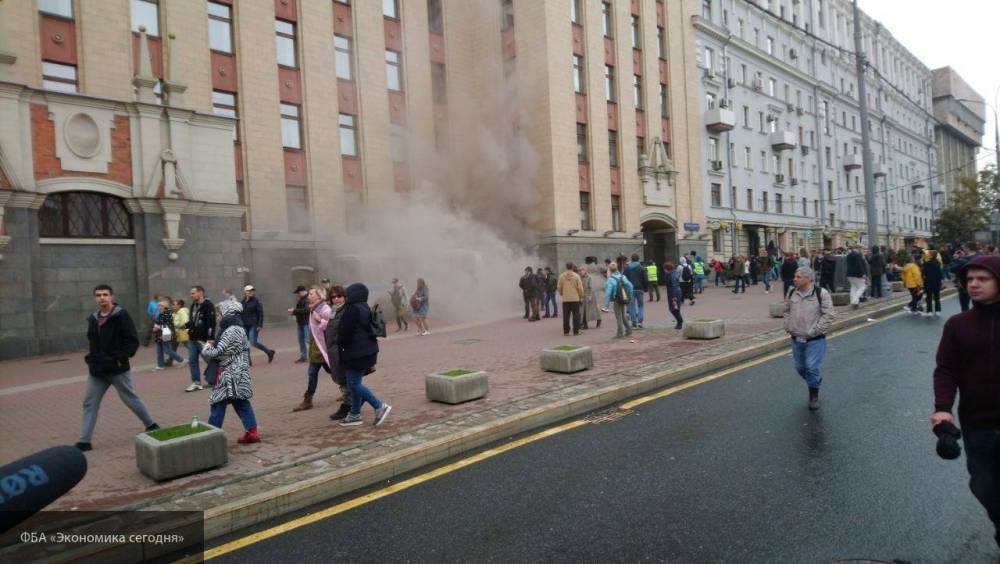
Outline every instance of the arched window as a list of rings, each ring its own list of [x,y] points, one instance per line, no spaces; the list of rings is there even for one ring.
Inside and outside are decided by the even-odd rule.
[[[111,238],[133,238],[133,231],[130,215],[121,198],[98,193],[86,192],[62,192],[48,195],[39,212],[40,228],[40,237]]]

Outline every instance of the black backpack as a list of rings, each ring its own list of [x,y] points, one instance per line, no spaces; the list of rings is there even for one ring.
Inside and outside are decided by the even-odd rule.
[[[627,305],[630,301],[630,295],[624,283],[624,275],[619,277],[612,277],[611,279],[615,280],[616,286],[613,298],[616,304]]]
[[[375,306],[370,308],[368,321],[366,330],[372,338],[384,338],[387,336],[386,323],[382,312],[379,305],[377,303]]]

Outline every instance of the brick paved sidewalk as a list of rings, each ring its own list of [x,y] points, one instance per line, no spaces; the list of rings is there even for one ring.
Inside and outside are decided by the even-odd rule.
[[[477,324],[432,327],[432,335],[419,337],[412,331],[383,340],[377,373],[365,379],[370,388],[395,408],[384,426],[342,429],[327,418],[336,407],[336,387],[322,374],[313,410],[293,414],[291,410],[300,400],[306,384],[306,366],[291,363],[298,356],[292,327],[268,328],[261,339],[280,352],[271,366],[261,354],[255,354],[253,402],[264,441],[258,445],[237,445],[235,439],[241,431],[239,420],[230,410],[224,426],[230,439],[230,462],[226,467],[162,483],[151,481],[136,470],[132,439],[142,426],[111,390],[105,397],[93,442],[95,449],[87,455],[90,468],[84,480],[52,508],[103,509],[155,499],[192,488],[201,489],[265,471],[337,447],[342,448],[405,433],[433,422],[457,421],[460,417],[597,378],[625,369],[664,361],[720,342],[708,343],[682,340],[662,302],[646,305],[646,329],[634,332],[635,342],[615,338],[613,321],[578,337],[563,337],[559,319],[529,323],[518,317]],[[86,379],[81,353],[0,362],[0,462],[6,462],[56,444],[73,444],[79,431],[82,398]],[[183,393],[189,379],[187,367],[151,372],[154,348],[141,348],[134,360],[133,381],[157,422],[165,426],[208,417],[208,391]],[[721,342],[733,344],[780,327],[781,320],[767,317],[767,304],[780,299],[780,293],[763,294],[763,286],[755,286],[746,294],[735,295],[724,289],[708,288],[693,307],[684,306],[685,318],[722,317],[727,320],[727,335]],[[428,402],[424,396],[424,376],[437,369],[457,367],[484,369],[490,374],[490,397],[456,406]],[[568,342],[594,346],[595,368],[574,376],[542,372],[537,365],[542,346]],[[365,418],[371,420],[371,409],[366,407]]]

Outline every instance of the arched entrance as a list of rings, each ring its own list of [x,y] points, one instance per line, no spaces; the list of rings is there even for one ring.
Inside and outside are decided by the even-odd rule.
[[[677,242],[676,224],[672,218],[663,214],[657,213],[643,217],[641,225],[644,243],[643,247],[644,259],[653,260],[658,266],[669,260],[677,264],[679,257]]]

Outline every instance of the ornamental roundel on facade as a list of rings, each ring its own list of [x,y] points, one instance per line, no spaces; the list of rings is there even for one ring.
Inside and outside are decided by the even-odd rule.
[[[88,114],[82,112],[73,114],[66,120],[63,132],[67,146],[76,156],[86,159],[92,158],[100,151],[102,144],[102,138],[100,130],[95,120]]]

